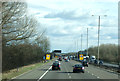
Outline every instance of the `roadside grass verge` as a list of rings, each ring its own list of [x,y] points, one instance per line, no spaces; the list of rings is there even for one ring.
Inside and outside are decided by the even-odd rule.
[[[19,71],[16,70],[18,69],[13,69],[6,72],[2,73],[2,77],[3,81],[6,80],[12,79],[12,78],[20,75],[24,73],[34,69],[48,63],[49,62],[51,61],[49,61],[45,63],[40,62],[38,63],[32,64],[25,66],[19,68]]]

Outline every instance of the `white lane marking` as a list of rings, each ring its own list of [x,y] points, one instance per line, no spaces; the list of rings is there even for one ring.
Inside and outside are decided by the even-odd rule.
[[[11,81],[12,79],[16,79],[16,78],[21,76],[34,70],[33,68],[32,70],[30,70],[26,72],[24,72],[24,73],[19,75],[12,78],[11,77]],[[44,63],[40,68],[45,67],[43,65],[45,65]],[[37,69],[39,67],[34,68]],[[9,81],[9,80],[8,79],[8,81]]]
[[[71,78],[71,76],[68,77]]]
[[[24,72],[24,73],[19,75],[12,78],[11,77],[11,81],[12,79],[16,79],[16,78],[21,76],[32,71],[34,71],[32,70],[34,69],[30,70],[26,72]],[[42,66],[45,65],[44,63]],[[37,66],[37,68],[38,68],[38,67]],[[41,68],[42,68],[42,67],[41,66]],[[36,69],[36,68],[35,67],[35,69]]]
[[[36,81],[40,81],[48,72],[52,67],[51,65],[50,67],[40,78]]]
[[[23,75],[32,71],[33,70],[28,70],[30,71],[24,72],[24,73],[12,78],[13,79],[14,79]]]
[[[69,73],[68,74],[69,76]]]
[[[96,77],[99,78],[101,77]]]
[[[93,72],[92,75],[94,75]]]

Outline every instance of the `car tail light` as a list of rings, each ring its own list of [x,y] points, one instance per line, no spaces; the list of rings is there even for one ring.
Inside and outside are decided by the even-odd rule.
[[[88,63],[87,62],[87,64],[88,64]]]
[[[51,66],[54,67],[54,65]]]
[[[60,68],[60,65],[59,66]]]
[[[81,68],[84,69],[84,67]]]

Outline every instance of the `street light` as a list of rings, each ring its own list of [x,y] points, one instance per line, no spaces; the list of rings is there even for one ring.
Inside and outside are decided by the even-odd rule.
[[[88,27],[87,29],[87,57],[88,55]]]
[[[91,15],[94,16],[98,16],[99,17],[98,20],[98,62],[99,60],[99,40],[100,28],[100,20],[101,16],[107,17],[106,16],[108,15]]]

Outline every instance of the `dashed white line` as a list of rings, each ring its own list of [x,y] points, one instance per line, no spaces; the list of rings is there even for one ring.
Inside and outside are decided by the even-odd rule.
[[[94,75],[93,73],[92,75]]]
[[[101,77],[96,77],[99,78]]]
[[[68,74],[69,76],[69,73]]]
[[[68,77],[71,78],[71,76]]]
[[[36,81],[40,81],[48,72],[52,67],[52,65],[40,78]]]

